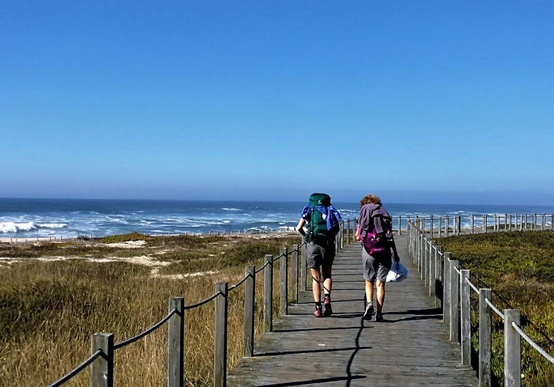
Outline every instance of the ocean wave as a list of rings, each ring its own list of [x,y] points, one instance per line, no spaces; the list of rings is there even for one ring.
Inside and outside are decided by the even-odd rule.
[[[39,228],[54,229],[68,228],[68,224],[64,223],[39,223],[41,224],[37,224],[38,229]]]
[[[0,233],[11,233],[24,232],[34,230],[38,229],[35,223],[36,222],[25,222],[21,223],[13,222],[2,222],[4,223],[0,223]]]
[[[54,229],[56,230],[66,228],[69,226],[65,223],[38,223],[31,221],[29,222],[4,222],[0,223],[0,233],[15,233],[24,232],[37,231],[41,229]]]
[[[13,211],[4,211],[0,216],[0,235],[18,237],[45,237],[54,235],[66,238],[87,235],[98,237],[109,235],[137,232],[145,234],[172,234],[191,233],[198,234],[214,232],[245,232],[292,231],[298,221],[303,203],[266,203],[248,202],[244,203],[222,202],[153,202],[120,201],[116,202],[104,201],[68,201],[64,207],[64,201],[58,201],[56,207],[49,208],[47,203],[21,199],[13,203]],[[554,211],[554,206],[543,207],[531,206],[495,206],[395,204],[384,205],[394,219],[394,225],[396,229],[400,221],[402,227],[406,229],[408,220],[424,217],[429,225],[429,217],[433,214],[434,224],[438,228],[440,217],[449,216],[450,223],[455,216],[462,216],[462,227],[469,227],[469,215],[475,215],[474,224],[477,228],[483,221],[483,216],[488,216],[488,224],[492,222],[491,216],[497,214],[547,212],[546,224],[552,224],[551,215]],[[359,211],[359,203],[335,203],[344,220],[357,218]],[[444,227],[444,217],[440,226]]]
[[[279,228],[278,226],[278,231],[283,232],[295,232],[296,230],[297,229],[293,226],[280,226]]]

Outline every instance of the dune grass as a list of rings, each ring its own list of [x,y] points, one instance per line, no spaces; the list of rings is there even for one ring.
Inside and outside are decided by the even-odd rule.
[[[443,251],[451,251],[453,259],[458,259],[462,268],[471,269],[472,281],[480,287],[490,287],[493,291],[493,303],[500,309],[511,308],[520,310],[524,331],[538,344],[550,354],[554,352],[554,231],[512,231],[449,237],[436,242],[443,247]],[[551,386],[554,379],[554,366],[542,357],[534,348],[522,340],[522,384],[526,386]],[[503,322],[493,313],[493,358],[492,367],[495,383],[503,384]],[[472,316],[473,331],[477,331],[477,313]],[[478,347],[478,341],[475,336],[473,341],[476,351]]]
[[[70,371],[89,356],[91,336],[97,332],[112,332],[117,343],[139,334],[167,316],[169,297],[184,297],[186,306],[205,299],[215,292],[215,283],[227,281],[231,286],[243,278],[245,265],[262,265],[264,253],[278,255],[279,249],[300,242],[297,236],[271,237],[262,239],[222,236],[196,237],[153,237],[131,234],[105,238],[101,240],[79,240],[51,243],[0,244],[0,257],[17,258],[17,263],[0,262],[0,386],[28,386],[48,385]],[[115,351],[115,385],[166,385],[167,331],[164,326],[139,341]],[[213,385],[214,306],[213,302],[185,313],[185,374],[187,386]],[[237,287],[229,296],[229,315],[228,362],[231,367],[242,357],[244,287]],[[158,275],[154,277],[152,267],[133,263],[133,257],[147,256],[167,266],[154,266]],[[90,372],[86,370],[68,382],[68,386],[90,386]],[[115,248],[106,244],[142,240],[147,243],[137,248]],[[260,335],[262,328],[261,307],[257,309],[255,335]],[[260,274],[256,282],[258,303],[261,303],[263,281]],[[98,262],[107,257],[127,259],[120,262]],[[188,277],[184,275],[209,270],[211,274]]]

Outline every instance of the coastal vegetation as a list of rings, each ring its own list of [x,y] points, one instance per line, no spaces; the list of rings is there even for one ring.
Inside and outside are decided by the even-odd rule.
[[[301,241],[295,234],[268,234],[232,236],[191,236],[155,237],[137,234],[126,234],[97,239],[82,238],[61,242],[39,241],[31,243],[0,243],[0,361],[0,386],[30,385],[48,385],[66,374],[90,356],[90,337],[97,332],[111,332],[118,343],[143,332],[166,316],[169,297],[184,297],[186,306],[214,295],[216,282],[228,282],[231,286],[244,277],[245,265],[261,266],[265,254],[278,255],[279,251]],[[115,359],[115,385],[164,385],[166,378],[167,356],[167,330],[159,329],[142,339],[117,351]],[[187,311],[185,320],[186,364],[185,376],[188,385],[213,385],[214,302]],[[244,287],[238,287],[229,295],[229,366],[234,365],[242,356]],[[72,386],[90,386],[90,372],[85,370],[66,384]],[[255,336],[262,332],[261,308],[257,309]],[[261,303],[263,279],[259,275],[256,282],[258,303]]]
[[[461,268],[470,269],[473,283],[482,288],[487,287],[493,290],[493,302],[498,309],[518,309],[521,314],[521,321],[524,331],[542,348],[550,354],[554,353],[554,281],[554,231],[511,231],[450,237],[437,240],[444,250],[452,253],[452,258],[460,261]],[[528,386],[551,386],[554,379],[554,366],[541,356],[537,351],[522,340],[522,384]],[[493,378],[496,384],[503,385],[503,324],[501,319],[493,312],[493,340],[492,347],[493,355],[492,364]],[[472,331],[477,332],[478,316],[475,310],[472,317]],[[478,351],[478,336],[473,334],[473,348]],[[472,293],[472,305],[477,305],[476,294]]]
[[[166,316],[169,297],[182,296],[188,306],[212,296],[217,282],[237,283],[243,276],[246,265],[262,266],[264,254],[279,254],[280,249],[298,243],[299,237],[293,234],[272,234],[229,236],[190,236],[154,237],[134,233],[97,239],[81,238],[61,242],[41,241],[22,243],[0,243],[0,386],[29,385],[48,385],[70,371],[90,355],[90,337],[97,332],[113,332],[117,343],[139,334]],[[523,328],[532,339],[550,354],[554,353],[554,231],[509,231],[443,238],[436,241],[466,268],[471,270],[473,284],[493,289],[493,302],[499,309],[512,308],[521,310]],[[117,351],[115,359],[115,385],[164,385],[166,379],[167,351],[166,329],[159,329],[139,341]],[[213,385],[214,303],[186,311],[185,341],[186,385]],[[524,386],[549,386],[554,378],[554,367],[522,340],[522,369]],[[229,296],[229,366],[236,364],[242,355],[243,287],[237,287]],[[503,327],[501,319],[493,313],[493,380],[495,385],[503,385]],[[90,373],[86,369],[70,381],[68,386],[85,386],[90,384]],[[257,308],[255,334],[257,338],[262,330],[261,308]],[[257,276],[257,303],[261,305],[263,278]],[[477,311],[472,316],[472,331],[477,332]],[[477,335],[473,334],[474,351],[478,349]],[[477,305],[475,294],[471,304]]]

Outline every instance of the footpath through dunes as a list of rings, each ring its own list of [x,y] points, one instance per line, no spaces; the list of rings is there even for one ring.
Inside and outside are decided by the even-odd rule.
[[[458,386],[478,386],[477,374],[468,366],[461,366],[459,345],[449,341],[448,325],[442,322],[441,309],[437,308],[408,257],[406,236],[397,236],[396,240],[402,260],[411,272],[409,278],[400,283],[388,283],[387,288],[383,322],[362,320],[364,305],[364,285],[361,272],[361,246],[357,244],[347,246],[337,256],[333,270],[333,286],[332,297],[333,315],[329,317],[315,318],[311,290],[300,292],[298,303],[289,307],[289,314],[275,321],[273,332],[263,334],[256,343],[254,357],[242,359],[227,375],[227,386],[300,386],[320,384],[332,386],[416,386],[429,385]]]

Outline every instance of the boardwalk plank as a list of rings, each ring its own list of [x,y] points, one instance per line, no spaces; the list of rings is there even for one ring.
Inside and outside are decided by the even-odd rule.
[[[333,273],[334,282],[332,296],[334,314],[330,317],[317,319],[313,315],[312,291],[300,292],[298,303],[289,307],[289,315],[274,322],[274,332],[264,334],[256,343],[254,357],[241,359],[240,363],[228,373],[227,381],[229,386],[303,386],[321,384],[332,386],[419,386],[423,385],[476,386],[478,382],[475,372],[469,367],[460,365],[460,351],[458,345],[449,341],[448,327],[443,323],[440,309],[435,307],[435,301],[427,296],[428,292],[415,268],[408,262],[405,235],[396,238],[403,263],[410,269],[410,278],[398,284],[388,284],[384,313],[385,322],[363,321],[362,316],[364,305],[364,285],[361,274],[361,247],[357,245],[347,246],[336,258]]]

